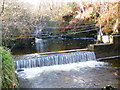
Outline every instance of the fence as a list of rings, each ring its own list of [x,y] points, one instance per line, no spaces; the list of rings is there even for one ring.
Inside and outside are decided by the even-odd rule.
[[[42,36],[47,37],[58,37],[72,35],[80,33],[85,33],[93,31],[98,32],[99,32],[100,28],[95,26],[99,26],[101,24],[92,24],[88,23],[83,25],[77,26],[63,27],[55,27],[47,26],[42,29],[49,30],[49,31],[52,30],[56,30],[65,29],[69,29],[64,32],[59,31],[59,33],[55,34],[43,33],[39,34],[39,37],[44,37]],[[30,33],[32,34],[22,36],[18,37],[20,36],[10,37],[4,37],[4,36],[1,38],[34,38],[38,35],[35,33]],[[114,27],[107,27],[105,28],[111,29]],[[111,24],[109,23],[104,23],[107,24]],[[7,34],[6,36],[8,36]]]

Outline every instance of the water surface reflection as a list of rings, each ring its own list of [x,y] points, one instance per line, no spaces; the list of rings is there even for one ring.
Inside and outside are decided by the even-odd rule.
[[[48,38],[46,39],[37,39],[35,45],[29,46],[28,46],[25,48],[16,48],[12,50],[12,54],[15,55],[20,55],[27,54],[36,53],[47,52],[58,51],[65,50],[76,49],[80,49],[85,48],[89,45],[87,44],[92,44],[96,42],[95,39],[91,38]]]

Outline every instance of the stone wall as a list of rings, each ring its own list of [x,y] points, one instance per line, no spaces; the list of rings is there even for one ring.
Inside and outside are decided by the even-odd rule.
[[[111,45],[110,43],[104,44],[103,43],[99,44],[90,44],[88,47],[89,50],[93,50],[95,53],[97,58],[101,58],[115,56],[119,56],[120,54],[120,35],[114,35],[113,38],[113,42]]]
[[[89,51],[90,50],[93,50],[95,53],[97,58],[101,58],[115,56],[120,56],[120,35],[116,35],[111,36],[113,37],[112,44],[111,42],[104,44],[105,43],[97,44],[92,44],[88,46]],[[120,34],[120,0],[118,3],[118,11],[117,9],[118,13],[117,11],[118,15],[117,18],[116,18],[118,22],[117,24],[118,24],[116,29],[118,33],[119,34]]]

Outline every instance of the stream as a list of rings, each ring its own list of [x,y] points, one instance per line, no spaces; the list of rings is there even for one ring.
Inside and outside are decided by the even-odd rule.
[[[112,63],[105,62],[95,61],[91,61],[76,63],[60,65],[48,66],[44,67],[30,68],[25,68],[24,71],[18,72],[18,76],[20,81],[20,87],[23,88],[101,88],[107,86],[105,85],[110,85],[117,88],[119,84],[120,78],[118,74],[118,70],[120,70],[120,64],[119,67],[114,65],[112,60],[111,59]]]
[[[66,65],[62,60],[62,62],[59,66],[58,64],[54,65],[40,67],[24,68],[24,67],[19,71],[16,70],[20,84],[20,87],[23,88],[101,88],[107,85],[110,85],[117,88],[119,84],[120,79],[119,74],[120,66],[119,59],[114,59],[102,61],[92,60],[88,60],[88,59],[84,61],[84,59],[83,57],[80,61],[78,57],[78,60],[79,62],[66,63]],[[35,45],[32,46],[32,48],[28,48],[30,47],[24,49],[18,48],[19,49],[14,49],[12,53],[13,53],[15,61],[19,58],[19,60],[30,60],[30,58],[34,59],[36,58],[31,56],[35,56],[42,57],[37,55],[40,53],[45,52],[49,52],[73,49],[81,49],[86,48],[88,44],[91,44],[97,42],[93,39],[89,39],[85,38],[79,39],[81,38],[67,39],[63,38],[57,39],[53,38],[55,39],[41,39],[37,40]],[[69,54],[69,53],[64,55],[64,53],[60,55],[58,55],[62,58],[61,56],[69,55],[69,59],[74,54]],[[69,60],[66,57],[62,59]],[[51,58],[51,56],[47,55],[47,57]],[[44,63],[44,58],[43,61]]]

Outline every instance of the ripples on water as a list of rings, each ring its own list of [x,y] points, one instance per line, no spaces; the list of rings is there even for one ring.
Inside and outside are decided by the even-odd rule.
[[[120,66],[119,61],[114,60],[108,61],[107,60],[103,62],[95,61],[89,61],[76,63],[60,65],[48,66],[33,68],[24,68],[24,71],[18,72],[18,76],[20,83],[20,87],[23,88],[99,88],[103,87],[107,85],[110,85],[117,88],[120,80],[118,75],[118,71]],[[28,46],[28,48],[18,49],[14,49],[13,52],[14,55],[18,55],[19,56],[14,56],[20,58],[22,57],[19,55],[23,55],[26,54],[25,57],[28,56],[32,57],[38,55],[39,52],[57,51],[73,49],[77,49],[86,48],[88,44],[93,43],[95,43],[96,42],[92,39],[82,39],[76,38],[78,39],[43,39],[38,42],[33,46]],[[31,53],[37,53],[32,55]]]
[[[20,72],[18,72],[18,74],[20,82],[20,87],[33,88],[100,88],[105,86],[106,85],[111,85],[115,87],[117,87],[118,83],[117,75],[116,74],[117,72],[115,68],[111,68],[107,62],[89,61],[85,62],[75,63],[70,64],[60,65],[49,66],[38,68],[24,69],[24,71]]]

